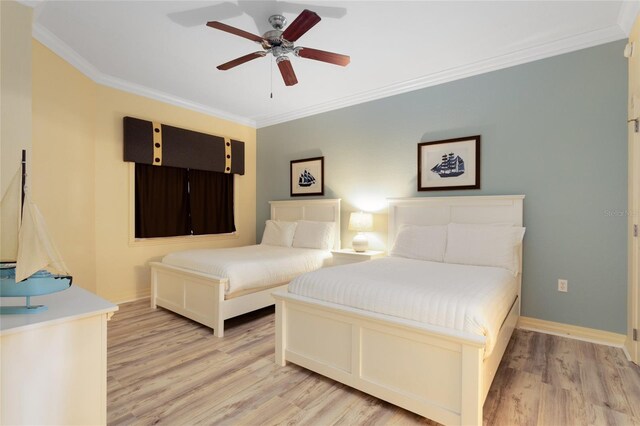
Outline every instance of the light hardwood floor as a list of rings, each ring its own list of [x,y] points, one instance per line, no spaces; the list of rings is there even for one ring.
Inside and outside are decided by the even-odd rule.
[[[271,425],[428,424],[434,423],[409,412],[291,364],[283,368],[274,364],[274,308],[266,308],[226,322],[224,339],[215,338],[208,328],[160,308],[154,311],[148,307],[148,299],[122,305],[108,325],[108,424],[148,425],[157,423],[175,425],[205,424],[228,425]],[[516,329],[484,405],[485,425],[640,425],[640,368],[627,361],[621,350],[559,337]]]

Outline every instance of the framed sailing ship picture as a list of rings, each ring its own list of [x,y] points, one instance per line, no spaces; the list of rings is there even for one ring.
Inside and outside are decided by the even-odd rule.
[[[480,135],[437,141],[418,143],[418,177],[417,181],[418,191],[472,189],[480,189]]]
[[[307,159],[293,160],[290,163],[290,196],[297,196],[324,195],[324,157],[316,157]]]

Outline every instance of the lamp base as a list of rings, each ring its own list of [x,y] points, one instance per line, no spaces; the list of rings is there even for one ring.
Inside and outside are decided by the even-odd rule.
[[[366,236],[362,233],[358,233],[354,238],[352,241],[352,247],[355,252],[363,252],[367,251],[368,247],[368,240]]]

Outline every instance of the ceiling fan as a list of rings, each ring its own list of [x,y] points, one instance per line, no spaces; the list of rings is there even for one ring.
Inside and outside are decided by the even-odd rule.
[[[350,56],[305,47],[293,46],[295,42],[322,19],[315,12],[305,9],[296,18],[287,28],[283,30],[287,22],[285,17],[281,15],[273,15],[269,17],[269,22],[274,29],[266,32],[262,37],[228,25],[218,21],[209,21],[207,26],[245,38],[261,44],[263,51],[257,51],[240,57],[218,66],[218,70],[227,70],[252,60],[263,57],[270,53],[274,56],[286,86],[291,86],[299,83],[287,54],[292,53],[299,57],[320,61],[342,66],[348,65],[350,61]]]

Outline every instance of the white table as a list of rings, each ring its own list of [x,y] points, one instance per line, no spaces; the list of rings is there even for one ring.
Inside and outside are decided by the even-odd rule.
[[[333,266],[361,262],[371,260],[386,256],[384,251],[369,250],[362,252],[356,252],[352,249],[341,249],[332,251],[333,259]]]
[[[45,312],[34,314],[0,315],[0,424],[106,424],[106,388],[107,320],[118,310],[117,306],[77,286],[72,286],[68,289],[54,294],[30,298],[32,304],[45,304],[49,308]],[[25,298],[0,298],[0,306],[24,305]]]

